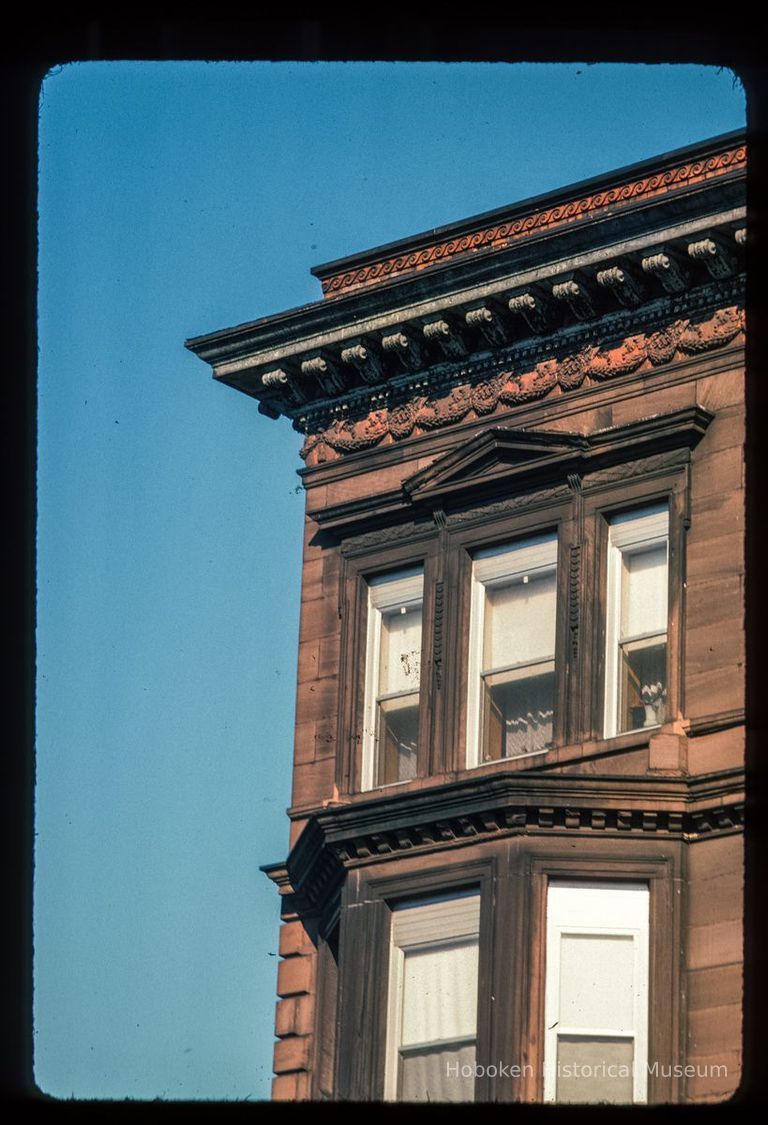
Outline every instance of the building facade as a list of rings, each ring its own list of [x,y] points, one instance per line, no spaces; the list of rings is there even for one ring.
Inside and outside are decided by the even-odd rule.
[[[725,1099],[739,1087],[741,1052],[744,728],[743,544],[745,141],[737,132],[317,269],[323,301],[187,342],[221,380],[255,398],[268,418],[289,417],[302,433],[306,513],[289,856],[264,869],[280,890],[282,913],[273,1096],[278,1099],[582,1102],[699,1102]]]

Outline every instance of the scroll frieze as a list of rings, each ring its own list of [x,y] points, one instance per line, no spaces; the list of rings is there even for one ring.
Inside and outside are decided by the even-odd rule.
[[[418,394],[406,402],[388,407],[384,402],[362,419],[338,418],[328,427],[307,435],[301,455],[309,467],[352,453],[416,436],[465,420],[503,413],[509,408],[639,371],[645,365],[655,369],[671,362],[677,357],[700,354],[726,345],[744,331],[745,315],[742,307],[735,305],[718,310],[706,320],[695,322],[681,318],[658,330],[629,336],[617,344],[604,348],[588,344],[571,354],[542,360],[523,372],[503,371],[474,383],[465,382],[439,395]]]

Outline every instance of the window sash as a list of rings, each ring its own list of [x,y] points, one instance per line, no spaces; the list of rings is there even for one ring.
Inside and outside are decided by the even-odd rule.
[[[554,573],[556,583],[558,548],[557,534],[553,532],[515,543],[481,550],[475,553],[472,566],[468,670],[466,745],[466,766],[471,768],[488,763],[484,760],[485,708],[487,676],[510,672],[515,673],[510,679],[525,679],[526,674],[549,665],[554,669],[557,604],[556,588],[552,597],[552,620],[547,623],[540,652],[535,653],[521,661],[496,667],[486,662],[487,591],[513,583],[527,575],[535,580]],[[505,756],[509,758],[528,757],[531,753],[546,753],[546,748]]]
[[[591,1045],[603,1041],[610,1052],[610,1044],[632,1043],[632,1102],[641,1103],[647,1100],[649,945],[649,888],[647,883],[594,883],[571,880],[551,880],[548,888],[546,937],[544,1101],[558,1101],[558,1070],[561,1043]],[[631,966],[624,965],[625,980],[600,982],[599,968],[592,988],[579,989],[584,978],[563,981],[569,958],[563,958],[563,938],[631,941]],[[568,1023],[562,1006],[568,998],[578,1005],[580,991],[582,1007],[603,1002],[606,1009],[617,1016],[612,1022],[593,1025],[579,1021]],[[587,958],[605,970],[607,959]],[[572,970],[578,970],[578,957],[569,962]],[[603,983],[603,992],[595,995],[594,986]],[[623,990],[624,1019],[619,1017]],[[576,1081],[589,1080],[583,1076]]]
[[[473,1056],[477,1037],[477,1003],[479,940],[480,894],[472,891],[404,904],[392,910],[390,946],[388,1011],[384,1100],[397,1100],[401,1095],[405,1062],[423,1058],[426,1069],[427,1058],[450,1052]],[[436,1036],[437,1026],[432,1023],[433,1012],[426,1003],[423,1011],[417,1008],[418,994],[413,988],[414,977],[406,978],[409,955],[433,955],[432,966],[427,965],[426,982],[437,967],[437,978],[441,971],[435,960],[445,954],[446,961],[441,970],[456,973],[457,985],[464,978],[461,995],[456,995],[460,1009],[453,1015],[460,1025],[451,1026],[450,1014],[446,1020],[443,1036]],[[438,1100],[465,1100],[469,1095],[466,1086],[443,1077],[437,1083]],[[403,1042],[409,1024],[412,1034],[414,1022],[423,1029],[428,1038]],[[409,991],[414,1008],[410,1014],[405,1009]],[[471,997],[467,991],[467,984],[474,990]],[[438,1021],[444,1014],[438,1010]]]
[[[423,629],[420,621],[418,626],[419,652],[416,671],[408,676],[394,679],[399,689],[389,692],[381,690],[382,636],[385,615],[400,608],[414,609],[423,607],[423,567],[414,567],[391,574],[374,577],[367,583],[367,598],[368,602],[361,777],[361,789],[365,791],[383,787],[380,778],[383,769],[385,774],[393,772],[391,761],[393,747],[387,742],[387,762],[379,762],[384,749],[381,745],[381,736],[384,731],[391,733],[386,722],[382,722],[384,706],[388,701],[413,696],[419,700],[421,678],[420,674],[421,650],[423,646]],[[414,774],[413,764],[408,761],[413,755],[407,753],[403,764],[407,776],[383,784],[401,784]]]
[[[667,504],[658,504],[613,518],[609,526],[606,595],[606,629],[605,690],[603,723],[604,737],[611,738],[619,734],[657,726],[662,722],[668,684],[668,659],[665,651],[662,684],[663,697],[653,699],[655,718],[652,722],[649,708],[645,708],[639,690],[637,704],[632,710],[645,711],[645,721],[635,725],[622,723],[622,715],[628,705],[622,694],[627,662],[625,656],[634,645],[639,652],[641,647],[649,648],[653,639],[659,645],[668,643],[669,531],[669,510]],[[651,627],[648,631],[623,632],[627,608],[624,597],[626,576],[625,559],[663,545],[666,547],[666,560],[660,584],[663,590],[663,602],[658,621],[649,621]]]

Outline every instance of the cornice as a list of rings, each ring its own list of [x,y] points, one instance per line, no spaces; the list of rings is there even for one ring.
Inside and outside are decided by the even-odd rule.
[[[308,432],[301,454],[309,468],[364,450],[394,443],[457,423],[506,414],[514,407],[593,386],[639,371],[653,371],[682,359],[726,346],[745,330],[740,281],[720,290],[708,289],[707,304],[723,299],[726,293],[740,303],[722,305],[703,318],[698,311],[687,317],[674,316],[686,307],[682,299],[665,306],[663,302],[636,319],[634,334],[617,337],[623,322],[593,326],[591,330],[536,342],[536,349],[512,349],[476,364],[465,364],[442,370],[431,380],[409,381],[385,393],[369,395],[367,412],[361,401],[336,406],[329,415],[306,414],[303,423]]]
[[[458,364],[476,370],[498,368],[509,348],[558,349],[568,334],[599,327],[603,334],[623,322],[629,335],[666,299],[672,308],[686,298],[695,304],[711,281],[723,282],[741,272],[744,251],[745,217],[742,181],[702,188],[695,213],[687,213],[677,195],[659,197],[651,212],[592,217],[586,225],[536,235],[540,241],[506,247],[492,256],[462,260],[429,274],[362,291],[338,300],[321,302],[187,342],[188,347],[213,366],[215,378],[257,399],[261,411],[271,417],[288,416],[303,433],[316,429],[320,417],[360,416],[404,392],[405,383],[430,394]]]
[[[517,240],[564,225],[589,221],[606,210],[630,206],[714,179],[745,170],[747,153],[745,144],[733,144],[704,159],[687,160],[663,169],[585,194],[573,194],[566,189],[559,200],[545,207],[531,209],[520,206],[497,217],[495,222],[483,226],[478,220],[465,222],[451,237],[425,242],[424,236],[413,240],[396,254],[376,257],[356,268],[334,269],[335,263],[311,271],[320,278],[324,297],[333,298],[360,287],[375,285],[402,274],[428,269],[464,255],[499,252]]]
[[[567,777],[535,770],[474,779],[316,810],[310,817],[285,864],[291,885],[300,898],[313,905],[320,903],[342,878],[345,869],[401,856],[423,854],[517,834],[537,835],[639,837],[655,836],[691,842],[705,836],[742,830],[744,818],[744,774],[742,769],[730,769],[698,777],[684,777],[571,775]]]

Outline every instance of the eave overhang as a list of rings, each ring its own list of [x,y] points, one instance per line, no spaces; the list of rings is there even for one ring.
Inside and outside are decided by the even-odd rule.
[[[188,348],[212,365],[215,378],[259,400],[259,410],[273,417],[289,416],[300,431],[310,433],[329,419],[361,416],[392,399],[436,386],[457,366],[482,367],[483,358],[537,343],[603,320],[610,336],[617,313],[627,324],[656,304],[668,303],[709,284],[737,276],[743,267],[745,229],[743,134],[733,134],[502,210],[430,234],[440,237],[475,230],[480,222],[523,223],[524,236],[494,241],[492,252],[446,254],[422,270],[403,270],[386,280],[349,287],[345,295],[187,341]],[[386,258],[388,247],[333,264],[365,269]],[[558,221],[525,227],[525,215],[535,203],[534,214],[559,215]],[[604,204],[577,209],[587,187]],[[423,235],[403,246],[423,247]]]

